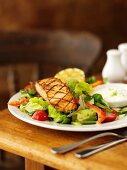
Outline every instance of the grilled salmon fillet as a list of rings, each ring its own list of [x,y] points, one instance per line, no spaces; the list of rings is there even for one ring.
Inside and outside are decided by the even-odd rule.
[[[54,77],[50,77],[52,78],[41,79],[43,80],[38,81],[35,83],[35,87],[38,93],[47,101],[57,109],[58,111],[63,112],[68,112],[77,108],[77,105],[74,99],[74,98],[70,92],[69,88],[59,79]]]

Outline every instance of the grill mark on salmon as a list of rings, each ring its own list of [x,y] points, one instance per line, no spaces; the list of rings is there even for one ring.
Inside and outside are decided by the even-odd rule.
[[[77,108],[77,105],[74,99],[74,98],[70,92],[69,88],[59,79],[57,78],[52,77],[50,78],[43,79],[35,83],[35,86],[38,93],[47,101],[52,105],[59,111],[64,112],[71,112],[69,111],[73,110]]]

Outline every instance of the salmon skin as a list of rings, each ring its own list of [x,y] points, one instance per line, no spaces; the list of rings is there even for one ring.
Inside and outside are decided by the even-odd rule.
[[[54,77],[50,77],[52,78],[48,78],[40,80],[35,83],[35,87],[38,93],[47,101],[59,111],[62,112],[71,112],[69,111],[73,110],[77,108],[77,105],[74,98],[70,92],[69,88],[59,79]]]

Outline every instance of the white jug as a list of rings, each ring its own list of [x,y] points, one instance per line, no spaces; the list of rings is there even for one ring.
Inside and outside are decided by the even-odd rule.
[[[121,54],[121,61],[122,65],[126,72],[126,78],[127,76],[127,43],[123,43],[119,44],[118,48]]]
[[[125,75],[125,71],[123,67],[122,66],[120,58],[121,56],[120,57],[120,52],[116,49],[110,49],[112,50],[108,50],[106,54],[107,54],[107,60],[105,65],[102,71],[102,77],[105,83],[110,82],[123,82],[124,80]]]

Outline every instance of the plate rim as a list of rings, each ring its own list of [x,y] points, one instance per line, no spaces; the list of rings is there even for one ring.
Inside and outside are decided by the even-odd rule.
[[[12,115],[21,120],[27,123],[40,127],[51,129],[65,131],[82,132],[89,132],[104,131],[118,129],[125,127],[127,127],[127,116],[119,120],[113,121],[115,122],[110,122],[102,124],[86,125],[79,126],[66,124],[62,124],[56,123],[52,121],[43,121],[45,122],[34,120],[27,114],[20,111],[17,107],[13,106],[12,106],[8,104],[8,109]],[[12,101],[17,100],[19,98],[20,92],[18,92],[10,98],[9,102]]]

